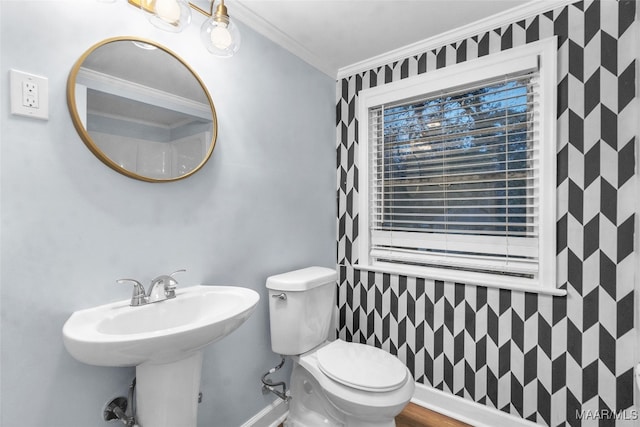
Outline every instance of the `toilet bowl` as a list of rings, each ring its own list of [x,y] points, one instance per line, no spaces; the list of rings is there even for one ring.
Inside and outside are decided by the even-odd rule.
[[[370,346],[337,340],[294,358],[294,369],[292,373],[292,399],[290,409],[292,424],[285,424],[286,427],[330,425],[354,427],[395,427],[394,419],[414,395],[414,381],[409,370],[396,358],[383,350]],[[301,422],[296,423],[300,411],[296,410],[294,383],[306,394],[303,404],[306,410],[315,410],[314,418],[327,418],[320,424],[305,424]],[[319,402],[311,403],[314,399]],[[313,377],[313,382],[308,379]]]
[[[272,350],[276,353],[291,356],[293,364],[290,386],[291,401],[284,427],[395,427],[394,419],[411,399],[414,391],[414,381],[409,370],[399,359],[381,349],[372,346],[340,340],[328,342],[336,285],[336,271],[318,266],[304,269],[269,277],[267,281],[270,296],[269,303]]]

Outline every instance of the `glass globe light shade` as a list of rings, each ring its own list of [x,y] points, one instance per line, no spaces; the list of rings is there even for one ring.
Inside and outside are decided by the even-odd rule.
[[[191,9],[186,0],[141,0],[141,6],[142,10],[149,13],[149,21],[155,26],[163,30],[173,32],[180,32],[191,22]]]
[[[219,57],[231,57],[239,50],[241,39],[240,33],[236,25],[231,21],[220,20],[215,17],[211,17],[204,22],[201,28],[201,38],[208,51],[212,54]]]

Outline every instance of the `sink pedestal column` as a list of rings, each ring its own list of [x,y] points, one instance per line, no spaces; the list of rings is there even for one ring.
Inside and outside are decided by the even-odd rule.
[[[144,363],[136,367],[136,401],[137,421],[141,427],[195,427],[197,423],[197,410],[203,355],[202,349],[181,360],[164,364]]]

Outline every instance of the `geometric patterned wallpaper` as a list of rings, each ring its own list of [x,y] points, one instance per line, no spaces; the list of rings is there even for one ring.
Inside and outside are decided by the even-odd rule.
[[[622,419],[632,414],[635,341],[634,318],[634,231],[638,178],[635,174],[635,150],[639,115],[636,99],[637,26],[635,1],[585,1],[562,7],[435,49],[341,79],[337,84],[338,263],[340,267],[338,287],[339,337],[345,340],[370,344],[395,354],[409,367],[416,381],[546,426],[629,425],[629,421],[606,416],[620,411]],[[355,270],[358,241],[358,193],[367,186],[358,182],[358,118],[356,114],[359,91],[556,35],[558,40],[557,121],[557,268],[559,281],[567,296],[552,296],[398,275]],[[599,411],[602,419],[579,419],[580,411]]]

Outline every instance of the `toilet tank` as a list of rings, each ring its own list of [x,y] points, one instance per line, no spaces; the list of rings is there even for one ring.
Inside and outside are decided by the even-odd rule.
[[[269,302],[271,341],[273,352],[283,355],[297,355],[309,351],[327,339],[330,331],[336,285],[337,275],[335,270],[322,267],[310,267],[269,277],[266,282],[269,294]]]

